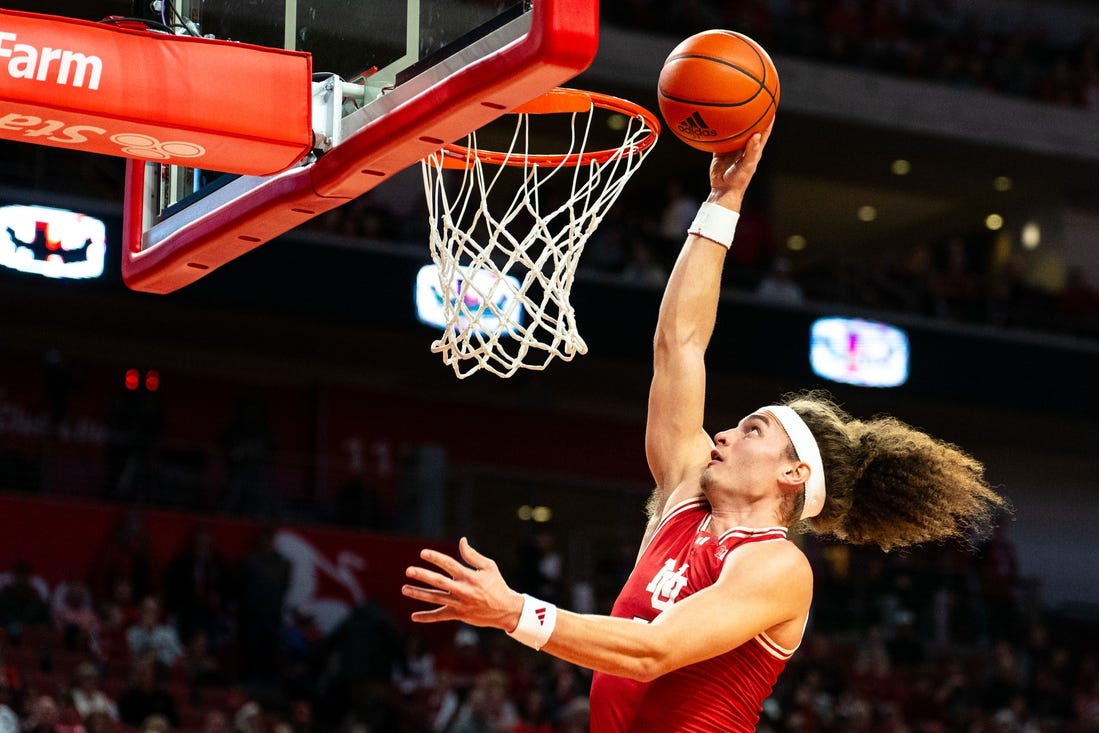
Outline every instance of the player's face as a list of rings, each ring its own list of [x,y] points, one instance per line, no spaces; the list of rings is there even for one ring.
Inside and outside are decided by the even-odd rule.
[[[704,489],[720,486],[742,487],[752,491],[766,491],[773,487],[777,478],[786,470],[791,460],[789,455],[790,447],[789,437],[777,419],[765,412],[757,412],[743,418],[735,428],[717,433],[715,443],[701,481]]]

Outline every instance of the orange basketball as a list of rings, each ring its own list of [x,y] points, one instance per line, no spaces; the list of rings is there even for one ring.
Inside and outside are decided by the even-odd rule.
[[[690,36],[674,48],[664,63],[658,82],[658,104],[668,127],[688,145],[710,153],[735,151],[743,147],[755,132],[765,130],[775,116],[780,94],[778,75],[770,57],[760,45],[745,35],[728,30],[710,30]]]

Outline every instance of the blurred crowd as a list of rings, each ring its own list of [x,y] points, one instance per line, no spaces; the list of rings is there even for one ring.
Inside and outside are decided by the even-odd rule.
[[[1005,31],[993,25],[998,18],[984,16],[969,3],[964,11],[955,0],[688,0],[671,4],[649,0],[630,0],[606,5],[602,13],[609,22],[629,28],[663,34],[686,35],[702,29],[721,27],[741,31],[758,41],[773,54],[807,58],[962,87],[977,88],[1069,106],[1099,111],[1099,25],[1073,29],[1077,35],[1066,38],[1064,29],[1039,23],[1015,25]]]
[[[724,288],[780,305],[839,305],[886,313],[897,313],[943,321],[1093,338],[1099,335],[1099,292],[1079,266],[1068,267],[1062,282],[1054,285],[1027,250],[1007,240],[1001,231],[961,232],[921,244],[821,258],[800,258],[777,242],[767,204],[758,190],[749,192],[725,270]],[[681,181],[669,180],[664,191],[628,189],[587,241],[579,266],[579,278],[611,276],[619,282],[660,290],[668,277],[685,233],[704,196]],[[307,225],[327,233],[385,241],[420,243],[428,238],[423,212],[407,210],[423,200],[419,182],[402,174],[383,191],[373,191]],[[400,209],[394,205],[394,192],[405,190]]]
[[[726,27],[743,31],[777,54],[811,58],[950,85],[973,88],[1099,111],[1099,24],[1056,33],[1040,24],[1014,24],[1007,30],[952,0],[694,0],[669,4],[647,0],[605,4],[602,16],[612,24],[663,35],[684,35],[703,28]],[[781,303],[822,302],[956,321],[1094,337],[1099,334],[1099,291],[1079,268],[1070,268],[1058,285],[1046,283],[1034,272],[1026,252],[998,241],[996,233],[963,233],[903,249],[831,260],[806,267],[774,240],[765,200],[748,201],[731,256],[727,286]],[[702,195],[673,180],[665,191],[642,191],[633,185],[592,236],[580,264],[582,270],[615,276],[629,282],[661,288]],[[418,170],[316,220],[312,226],[335,234],[422,243],[427,237]],[[653,197],[663,196],[662,206],[653,207]]]
[[[516,644],[501,633],[457,625],[409,628],[376,602],[362,602],[330,634],[322,634],[306,613],[285,604],[287,564],[262,530],[240,565],[231,566],[201,527],[159,578],[151,576],[140,514],[132,513],[105,546],[95,549],[94,571],[45,593],[29,562],[0,575],[0,730],[4,733],[329,733],[580,733],[587,730],[589,672]],[[1094,733],[1099,731],[1099,637],[1095,628],[1042,608],[1034,587],[1019,575],[1015,549],[1002,529],[973,548],[939,546],[895,554],[803,539],[817,577],[814,613],[803,644],[766,703],[759,730],[768,733],[940,733]],[[560,595],[567,589],[552,538],[530,545],[512,582],[520,590]],[[612,589],[622,582],[621,567],[595,584]]]

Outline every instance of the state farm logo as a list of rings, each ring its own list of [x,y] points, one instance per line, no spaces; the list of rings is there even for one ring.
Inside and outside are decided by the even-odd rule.
[[[14,138],[10,135],[5,135],[4,131],[17,132],[28,142],[47,142],[75,146],[91,144],[97,148],[96,152],[107,152],[94,140],[105,136],[118,147],[118,154],[127,157],[158,161],[198,158],[206,154],[206,149],[201,145],[188,141],[161,141],[150,135],[138,132],[121,132],[108,135],[108,130],[94,125],[78,124],[68,124],[60,120],[47,119],[34,115],[7,113],[0,116],[0,137]]]
[[[31,114],[8,113],[0,115],[0,136],[40,144],[47,143],[76,146],[86,145],[98,152],[110,154],[110,150],[103,150],[105,138],[118,147],[118,155],[155,161],[199,158],[207,153],[203,146],[189,141],[177,140],[162,141],[146,133],[137,131],[114,131],[92,124],[75,124],[70,121],[47,119]],[[103,60],[98,56],[71,50],[19,42],[17,33],[0,31],[0,65],[12,79],[43,83],[49,83],[94,91],[99,89],[103,74]],[[4,135],[5,130],[19,135]]]
[[[18,43],[16,33],[0,31],[0,58],[8,58],[6,70],[10,77],[29,81],[50,82],[61,85],[98,90],[102,76],[103,63],[100,57],[70,50],[47,47],[40,48],[26,43]]]
[[[205,149],[200,145],[184,141],[175,141],[161,142],[155,138],[148,135],[137,133],[121,133],[110,136],[111,141],[119,145],[122,153],[130,157],[138,157],[153,160],[166,160],[172,158],[191,158],[200,157],[206,153]]]

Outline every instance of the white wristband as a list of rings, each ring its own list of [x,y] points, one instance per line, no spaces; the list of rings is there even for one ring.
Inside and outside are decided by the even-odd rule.
[[[740,213],[713,203],[707,202],[702,204],[696,216],[688,230],[689,234],[701,236],[720,244],[727,249],[731,247]]]
[[[546,644],[554,630],[557,616],[557,609],[554,604],[543,601],[523,593],[524,604],[517,627],[512,631],[506,633],[514,639],[539,651]]]

